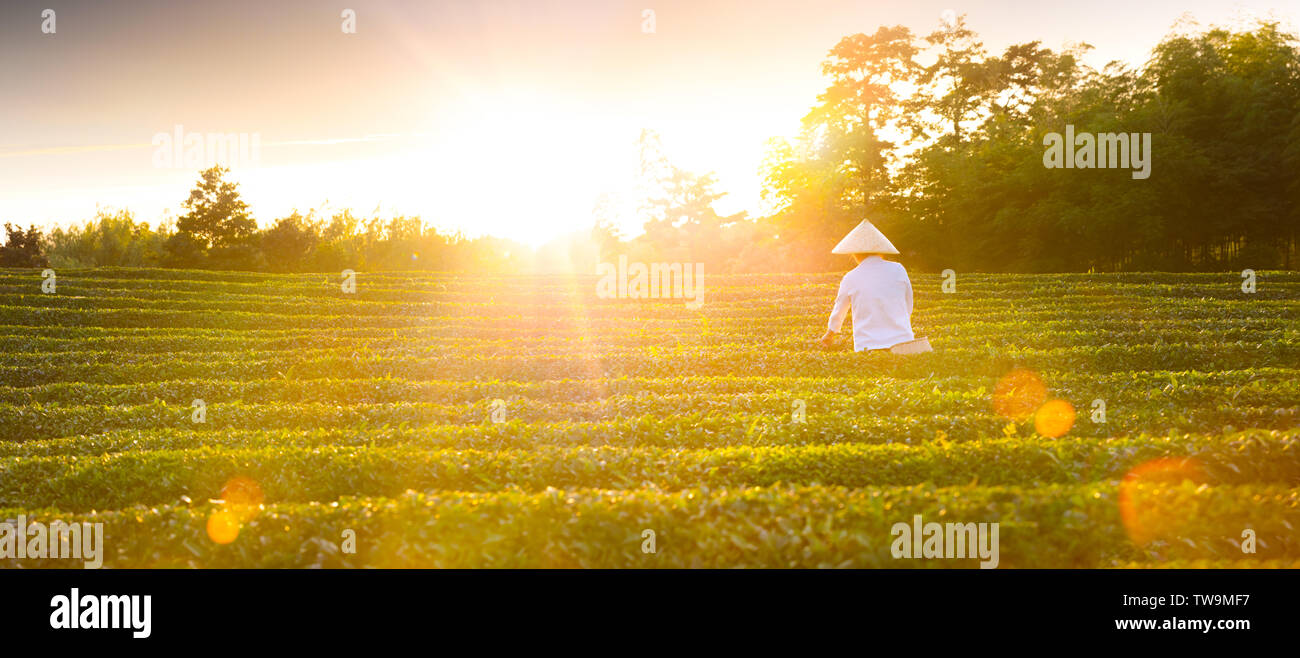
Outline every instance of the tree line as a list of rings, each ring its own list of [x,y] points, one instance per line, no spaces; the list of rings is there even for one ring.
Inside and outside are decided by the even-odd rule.
[[[1002,53],[989,53],[962,17],[921,38],[900,25],[844,38],[832,50],[822,69],[831,82],[804,119],[800,138],[775,144],[767,171],[767,192],[781,210],[767,219],[787,243],[785,260],[816,269],[827,263],[824,250],[864,217],[872,218],[918,268],[967,271],[1209,270],[1231,268],[1294,268],[1300,212],[1300,57],[1295,38],[1270,21],[1246,31],[1177,29],[1154,48],[1148,61],[1137,69],[1113,62],[1098,72],[1080,63],[1086,43],[1055,51],[1034,42],[1010,45]],[[1150,140],[1147,178],[1125,168],[1051,167],[1051,147],[1068,131],[1077,135],[1138,135]]]
[[[81,225],[44,232],[33,226],[25,230],[6,224],[7,242],[0,250],[0,266],[74,268],[113,266],[287,272],[430,269],[465,270],[476,268],[504,271],[519,264],[528,254],[527,246],[491,237],[469,239],[457,234],[440,233],[417,217],[361,218],[346,208],[323,217],[313,210],[305,214],[296,210],[260,230],[224,167],[215,166],[203,172],[183,206],[185,214],[156,228],[124,209],[101,208],[93,219]]]

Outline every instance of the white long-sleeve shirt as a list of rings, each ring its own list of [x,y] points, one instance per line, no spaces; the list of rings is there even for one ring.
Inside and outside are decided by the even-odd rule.
[[[902,265],[873,255],[867,257],[842,279],[828,326],[830,331],[838,334],[847,315],[852,308],[854,345],[855,351],[886,348],[914,339],[909,319],[913,308],[913,293],[909,278]]]

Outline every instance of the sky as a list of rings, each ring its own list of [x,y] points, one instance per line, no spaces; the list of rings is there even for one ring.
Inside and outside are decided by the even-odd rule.
[[[0,221],[51,227],[85,222],[101,207],[129,209],[152,225],[178,214],[202,167],[186,153],[215,158],[212,137],[243,136],[246,157],[225,160],[261,226],[295,210],[351,208],[365,216],[418,215],[441,230],[502,236],[535,244],[589,225],[599,195],[625,193],[634,182],[640,130],[656,130],[672,163],[696,173],[714,172],[726,197],[716,205],[721,212],[763,213],[760,167],[769,138],[792,136],[825,84],[819,65],[841,37],[899,23],[923,35],[937,29],[945,13],[962,14],[990,53],[1032,39],[1054,49],[1078,41],[1095,46],[1086,61],[1097,68],[1114,59],[1137,65],[1184,14],[1202,25],[1243,25],[1255,17],[1276,17],[1294,32],[1300,23],[1300,0],[1003,1],[749,0],[456,1],[298,0],[211,3],[137,0],[21,1],[0,3]],[[54,11],[54,34],[44,33],[46,8]],[[355,17],[355,33],[345,33],[345,9]]]

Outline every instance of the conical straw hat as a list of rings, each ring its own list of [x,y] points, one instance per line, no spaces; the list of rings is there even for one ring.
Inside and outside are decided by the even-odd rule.
[[[900,253],[888,239],[875,227],[868,220],[864,220],[837,244],[832,251],[833,254],[874,253],[891,254],[896,255]]]

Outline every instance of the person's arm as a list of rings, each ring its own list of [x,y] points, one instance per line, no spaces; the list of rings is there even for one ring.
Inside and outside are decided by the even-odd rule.
[[[913,309],[913,288],[905,269],[903,273],[906,290],[905,295],[906,311],[910,319]]]
[[[850,311],[851,303],[845,280],[842,280],[838,290],[836,300],[828,324],[827,333],[819,340],[823,345],[829,347],[833,342],[835,336],[842,328],[843,323]]]

